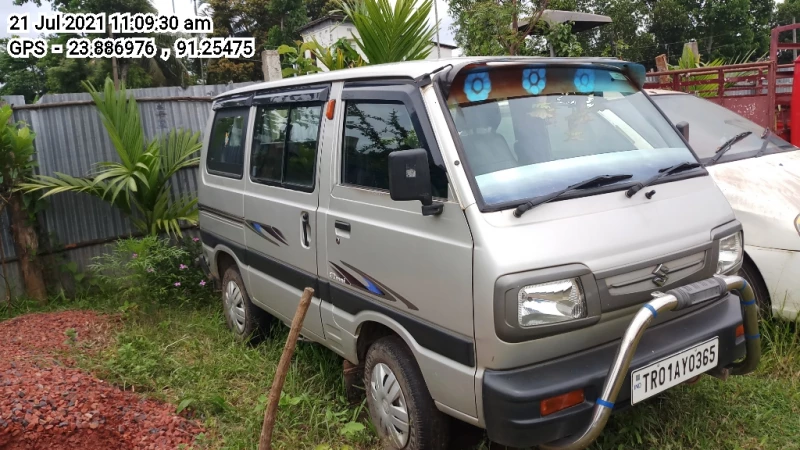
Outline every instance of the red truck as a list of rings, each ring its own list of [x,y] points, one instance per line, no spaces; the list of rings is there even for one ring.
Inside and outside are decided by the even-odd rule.
[[[780,34],[800,27],[800,23],[777,27],[772,29],[769,60],[751,63],[648,73],[645,89],[665,89],[692,93],[725,107],[769,129],[796,146],[800,146],[800,131],[793,136],[791,132],[792,115],[798,116],[794,122],[800,124],[800,90],[793,94],[792,86],[796,76],[800,77],[800,57],[792,64],[777,65],[777,55],[780,50],[800,49],[800,43],[784,42],[779,41]],[[797,104],[797,108],[792,108],[793,103]]]

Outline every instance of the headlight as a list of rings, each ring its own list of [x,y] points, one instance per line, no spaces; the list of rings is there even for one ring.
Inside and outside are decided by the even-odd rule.
[[[586,303],[578,279],[567,279],[558,281],[524,286],[518,293],[518,319],[520,327],[527,327],[562,322],[586,317],[587,313]]]
[[[743,255],[742,234],[741,231],[720,239],[719,248],[719,256],[716,274],[723,274],[728,272],[742,261]]]
[[[798,215],[795,219],[794,223],[795,225],[796,231],[797,229],[798,234],[800,234],[800,215]]]

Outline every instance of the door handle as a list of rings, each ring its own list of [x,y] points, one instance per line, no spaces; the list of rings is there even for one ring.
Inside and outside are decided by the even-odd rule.
[[[309,234],[310,228],[310,221],[308,212],[304,211],[301,214],[302,239],[302,244],[305,248],[309,248],[310,246]]]
[[[336,243],[340,244],[342,238],[346,239],[350,238],[351,225],[350,223],[338,220],[335,220],[334,225],[334,230],[336,238]]]

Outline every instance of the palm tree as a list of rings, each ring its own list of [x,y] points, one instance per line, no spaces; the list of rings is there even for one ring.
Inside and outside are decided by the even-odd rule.
[[[180,222],[197,223],[197,199],[186,197],[170,201],[171,177],[181,169],[198,165],[199,159],[196,155],[202,146],[199,133],[181,129],[175,130],[146,142],[140,120],[139,109],[133,96],[128,96],[124,86],[115,91],[113,81],[107,77],[102,94],[89,83],[83,83],[94,101],[120,162],[102,162],[98,164],[98,172],[90,177],[75,177],[60,173],[51,176],[37,175],[25,183],[20,183],[20,189],[27,192],[44,191],[42,198],[64,192],[83,192],[97,197],[120,209],[130,219],[137,230],[146,234],[154,235],[161,232],[181,236]]]
[[[417,6],[417,0],[397,0],[393,9],[388,0],[341,0],[340,7],[348,19],[354,24],[359,36],[352,36],[370,64],[375,64],[425,59],[432,51],[431,42],[436,30],[427,23],[433,5],[432,0],[424,0]]]

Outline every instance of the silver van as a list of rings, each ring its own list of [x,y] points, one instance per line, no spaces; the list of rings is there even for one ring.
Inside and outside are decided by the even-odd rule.
[[[304,287],[315,289],[302,334],[337,353],[362,371],[371,418],[382,439],[394,449],[440,449],[447,445],[450,416],[486,429],[490,440],[513,447],[583,448],[598,436],[612,410],[639,402],[706,372],[722,378],[752,371],[759,361],[759,338],[750,288],[736,274],[744,258],[741,228],[729,205],[685,140],[641,89],[645,74],[643,66],[609,59],[481,58],[398,63],[337,71],[253,85],[225,93],[214,100],[199,171],[200,224],[205,265],[220,282],[227,325],[244,341],[260,334],[270,321],[291,322]]]

